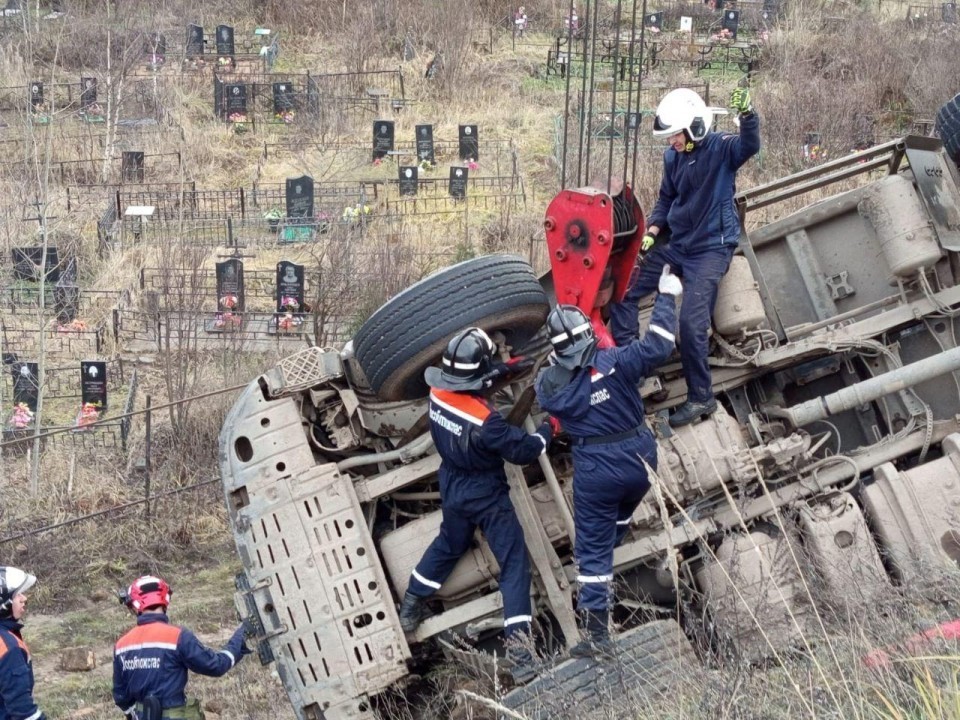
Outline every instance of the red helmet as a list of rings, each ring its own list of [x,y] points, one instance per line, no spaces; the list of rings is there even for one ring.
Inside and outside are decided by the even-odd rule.
[[[139,613],[145,609],[156,606],[162,606],[165,611],[169,604],[172,591],[168,584],[163,579],[152,576],[141,576],[129,587],[127,595],[127,605]]]

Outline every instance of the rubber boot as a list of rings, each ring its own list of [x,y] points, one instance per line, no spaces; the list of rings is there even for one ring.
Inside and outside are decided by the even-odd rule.
[[[687,401],[681,405],[675,413],[670,416],[668,421],[670,426],[676,428],[692,423],[696,420],[704,418],[716,411],[717,407],[717,400],[712,397],[704,401]]]
[[[582,616],[582,630],[583,640],[570,649],[571,657],[588,658],[613,657],[613,644],[610,638],[608,629],[609,611],[605,610],[584,610]]]
[[[423,620],[431,614],[425,605],[424,598],[414,595],[408,590],[405,594],[402,600],[399,611],[399,619],[402,630],[406,633],[410,633],[414,632]]]

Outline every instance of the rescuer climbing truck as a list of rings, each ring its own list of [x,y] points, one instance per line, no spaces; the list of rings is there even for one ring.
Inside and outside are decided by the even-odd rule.
[[[630,534],[615,551],[617,659],[636,671],[634,692],[662,690],[678,667],[696,667],[710,651],[759,661],[820,633],[816,613],[829,607],[855,609],[896,585],[930,581],[960,561],[960,345],[960,176],[937,139],[907,136],[739,194],[738,205],[750,228],[719,291],[710,361],[719,411],[701,422],[671,430],[665,412],[685,399],[679,362],[675,356],[640,388],[660,447],[657,482],[634,514]],[[219,440],[223,485],[243,572],[238,578],[237,607],[256,627],[260,660],[274,663],[299,718],[375,718],[377,696],[448,657],[488,658],[502,621],[496,562],[480,540],[438,591],[433,615],[407,637],[400,629],[396,608],[414,565],[436,533],[441,516],[423,370],[439,360],[446,339],[465,326],[481,326],[506,351],[543,360],[550,349],[541,326],[552,301],[571,302],[600,319],[603,304],[622,293],[644,228],[643,214],[628,188],[616,197],[586,188],[562,191],[547,208],[544,227],[553,270],[539,281],[526,261],[508,254],[480,257],[442,270],[405,290],[374,313],[342,350],[311,348],[286,358],[249,384],[227,417]],[[544,672],[502,700],[530,718],[566,716],[617,681],[592,660],[565,660],[564,648],[576,643],[570,456],[562,435],[538,464],[507,471],[534,572],[533,605]],[[541,419],[528,375],[498,391],[493,400],[511,422],[528,428]],[[680,601],[711,628],[709,642],[693,644],[669,611]]]

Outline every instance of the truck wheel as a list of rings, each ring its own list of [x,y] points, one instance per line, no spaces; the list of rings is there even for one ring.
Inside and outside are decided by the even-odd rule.
[[[543,324],[549,309],[547,297],[528,263],[517,256],[499,254],[472,259],[444,269],[418,282],[386,302],[361,326],[354,339],[354,354],[372,389],[381,399],[389,401],[409,400],[425,397],[430,391],[423,379],[424,369],[437,362],[451,336],[464,328],[477,325],[489,333],[502,332],[511,348],[519,348],[531,338]]]
[[[532,682],[507,694],[503,701],[506,707],[516,710],[531,720],[582,718],[591,710],[603,705],[638,709],[637,716],[646,716],[652,705],[663,698],[667,689],[683,682],[702,678],[703,671],[691,644],[675,620],[657,620],[616,637],[617,654],[614,660],[603,662],[586,659],[569,660],[544,672]]]
[[[937,131],[949,156],[958,167],[960,167],[960,92],[941,107],[937,113],[935,125]]]

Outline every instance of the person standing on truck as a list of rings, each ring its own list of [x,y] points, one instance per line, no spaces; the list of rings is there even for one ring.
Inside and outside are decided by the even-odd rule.
[[[202,644],[190,630],[170,624],[166,613],[172,593],[170,586],[161,578],[142,575],[120,597],[121,601],[137,615],[137,625],[118,640],[115,646],[113,669],[113,695],[116,704],[130,720],[202,720],[204,714],[197,700],[187,701],[185,691],[189,671],[215,677],[223,676],[245,655],[251,652],[244,643],[244,624],[239,626],[223,649],[216,651]]]
[[[714,113],[693,90],[682,88],[669,92],[658,105],[653,135],[666,138],[669,145],[664,154],[664,169],[658,200],[652,212],[640,249],[649,253],[635,272],[635,277],[622,302],[610,304],[610,330],[617,345],[628,345],[639,333],[637,302],[656,288],[662,267],[668,264],[676,270],[686,290],[679,317],[680,358],[687,387],[686,401],[668,418],[671,426],[678,427],[712,414],[717,408],[708,361],[708,340],[720,282],[727,270],[739,241],[742,226],[734,202],[736,172],[760,149],[759,118],[751,105],[749,89],[735,88],[729,105],[738,113],[739,135],[710,131]],[[671,238],[666,242],[656,241],[668,226]]]
[[[500,567],[499,584],[503,599],[505,640],[514,680],[526,683],[535,676],[532,656],[524,640],[529,636],[532,617],[530,598],[530,567],[523,532],[509,496],[509,487],[504,468],[504,460],[519,465],[531,463],[545,452],[553,436],[549,423],[544,423],[533,435],[511,425],[483,395],[497,380],[529,369],[533,364],[524,358],[514,358],[506,363],[495,362],[496,345],[482,329],[473,327],[456,334],[447,344],[440,366],[426,369],[424,378],[431,389],[429,403],[430,432],[441,459],[439,472],[442,518],[439,532],[413,571],[398,614],[403,632],[413,633],[428,613],[424,601],[439,590],[460,558],[469,550],[477,526],[481,529]]]
[[[649,329],[643,338],[621,347],[601,348],[589,317],[574,305],[559,305],[547,317],[548,332],[554,351],[552,364],[540,372],[535,385],[540,407],[556,419],[572,441],[575,544],[578,589],[578,613],[585,638],[569,651],[577,658],[611,654],[612,646],[608,631],[614,548],[627,534],[633,513],[651,486],[646,467],[657,468],[656,442],[644,419],[644,406],[636,386],[673,352],[676,300],[683,290],[679,278],[664,264],[658,285],[660,294],[655,303]]]
[[[21,635],[28,597],[27,593],[36,582],[36,577],[18,568],[10,566],[0,566],[0,720],[45,720],[46,716],[38,707],[33,697],[34,677],[30,652]]]

